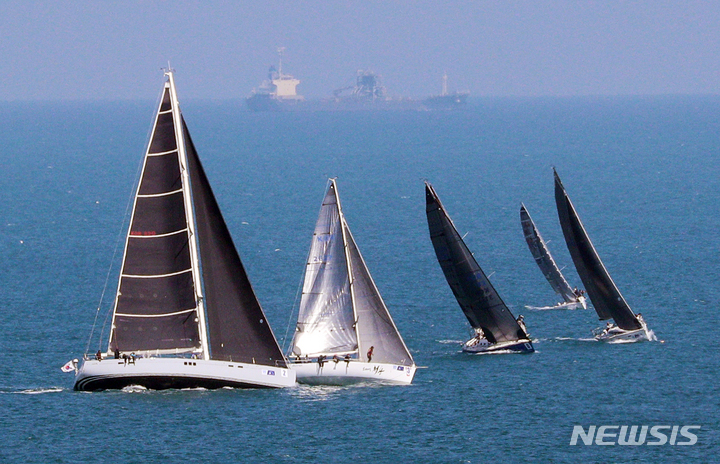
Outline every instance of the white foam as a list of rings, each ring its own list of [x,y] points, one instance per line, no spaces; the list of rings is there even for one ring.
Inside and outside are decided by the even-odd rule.
[[[53,387],[49,388],[44,388],[28,389],[20,391],[15,393],[32,395],[50,393],[56,393],[61,392],[64,390],[62,388],[56,387]]]
[[[147,391],[147,388],[143,386],[139,385],[130,385],[121,389],[122,392],[132,393],[136,392],[140,392]]]
[[[465,342],[461,340],[437,340],[438,343],[445,344],[462,344]]]

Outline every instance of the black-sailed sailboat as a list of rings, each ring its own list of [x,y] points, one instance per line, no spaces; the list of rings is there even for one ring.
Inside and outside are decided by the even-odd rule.
[[[305,269],[303,288],[296,328],[292,343],[290,362],[299,383],[341,385],[367,381],[398,384],[410,384],[416,372],[416,366],[378,290],[347,223],[342,208],[335,179],[330,179],[316,223]]]
[[[99,350],[93,357],[86,354],[76,373],[75,390],[120,389],[134,385],[150,389],[246,387],[282,387],[295,385],[295,372],[290,370],[253,290],[211,188],[179,108],[172,71],[168,70],[136,194],[125,246],[106,353]]]
[[[586,300],[584,296],[584,291],[575,288],[571,288],[561,271],[556,264],[536,226],[524,204],[521,204],[520,215],[523,232],[526,242],[536,263],[554,291],[562,297],[563,301],[551,306],[538,307],[528,306],[529,309],[575,309],[580,308],[587,309]]]
[[[588,235],[556,171],[554,170],[555,197],[559,219],[568,248],[577,271],[600,320],[613,320],[614,324],[608,322],[605,328],[599,328],[593,332],[597,340],[606,341],[631,342],[635,341],[652,340],[654,336],[647,326],[640,313],[634,314],[607,271]]]
[[[492,285],[457,231],[431,184],[425,181],[426,211],[430,235],[439,263],[453,293],[474,331],[474,337],[463,344],[462,351],[475,353],[510,352],[519,353],[535,351],[526,331],[522,316],[515,318]]]

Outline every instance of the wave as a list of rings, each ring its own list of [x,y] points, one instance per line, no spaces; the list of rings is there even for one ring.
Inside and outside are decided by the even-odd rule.
[[[66,389],[59,387],[40,387],[36,388],[27,389],[19,390],[0,390],[0,394],[17,394],[34,395],[52,393],[57,393],[65,391]]]

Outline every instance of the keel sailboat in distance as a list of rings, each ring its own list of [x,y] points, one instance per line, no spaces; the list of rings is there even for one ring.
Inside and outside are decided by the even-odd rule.
[[[300,383],[341,385],[370,380],[398,384],[410,384],[415,374],[416,366],[385,305],[363,259],[343,214],[335,179],[330,179],[315,228],[307,261],[297,324],[290,355],[291,367],[297,374],[297,379]]]
[[[568,195],[556,171],[554,169],[555,196],[559,219],[568,248],[578,273],[584,285],[588,295],[600,319],[605,320],[613,319],[614,324],[608,323],[604,329],[595,329],[594,334],[596,339],[600,341],[634,342],[634,341],[653,340],[654,336],[639,313],[635,315],[623,297],[600,259]]]
[[[151,389],[245,387],[283,387],[295,385],[295,372],[287,368],[286,361],[256,297],[235,247],[192,141],[179,107],[172,72],[168,71],[134,200],[134,205],[126,241],[107,350],[85,358],[76,374],[74,389],[79,390],[118,389],[135,385]]]
[[[535,351],[526,331],[522,316],[515,318],[488,279],[467,247],[444,208],[431,184],[426,181],[426,211],[431,240],[441,267],[455,297],[475,332],[475,336],[463,344],[463,351],[474,353],[511,352],[522,353]]]
[[[539,307],[527,307],[531,309],[575,309],[580,308],[587,309],[586,300],[584,296],[584,291],[571,288],[555,262],[524,204],[521,204],[520,214],[522,227],[525,239],[536,263],[555,292],[561,296],[564,301],[553,306]]]

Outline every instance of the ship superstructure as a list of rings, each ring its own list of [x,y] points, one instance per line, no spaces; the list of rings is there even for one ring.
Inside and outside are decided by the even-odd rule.
[[[267,79],[263,81],[259,87],[253,90],[252,94],[246,100],[248,106],[251,110],[256,111],[281,110],[283,105],[293,105],[298,103],[304,101],[304,97],[297,94],[297,87],[301,82],[291,75],[282,73],[282,57],[285,50],[284,46],[277,49],[279,60],[277,70],[274,66],[270,66]]]

